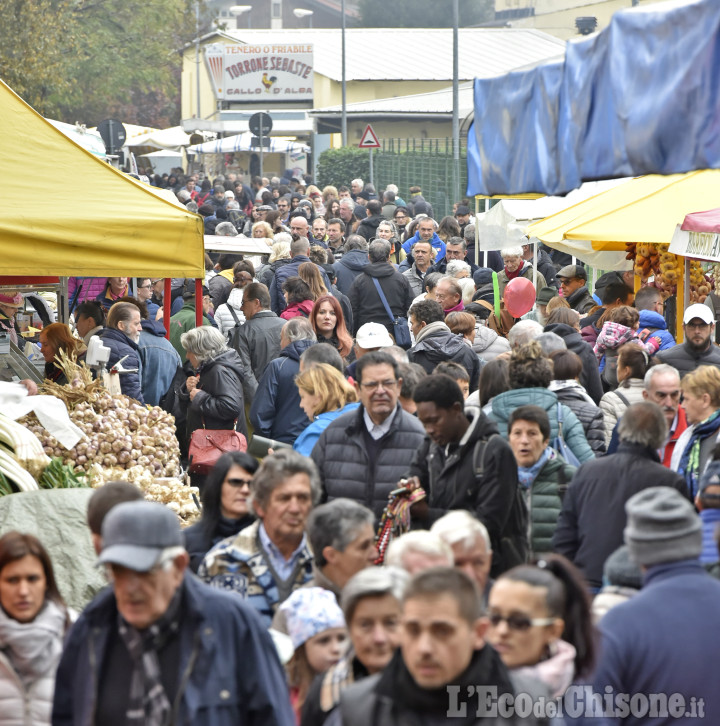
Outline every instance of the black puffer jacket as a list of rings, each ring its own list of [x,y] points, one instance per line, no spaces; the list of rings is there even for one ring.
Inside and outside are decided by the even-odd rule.
[[[369,263],[353,282],[348,293],[353,312],[353,334],[364,324],[368,322],[376,322],[384,325],[390,334],[393,334],[393,326],[373,282],[373,278],[377,279],[384,293],[392,312],[395,317],[406,317],[413,300],[412,292],[408,280],[388,262]]]
[[[681,378],[701,365],[713,365],[720,368],[720,347],[711,343],[709,347],[703,351],[697,351],[693,349],[685,342],[673,347],[659,352],[656,356],[657,360],[675,367],[679,371]]]
[[[131,372],[119,374],[121,390],[123,394],[144,403],[142,392],[142,364],[139,354],[137,344],[121,330],[113,328],[104,328],[98,333],[104,345],[110,348],[111,352],[107,365],[109,369],[125,357],[121,365],[125,369],[137,369],[137,372]]]
[[[377,229],[381,221],[385,221],[385,217],[381,215],[370,216],[362,220],[358,226],[355,233],[363,237],[369,242],[377,236]]]
[[[199,392],[191,402],[186,386],[182,387],[181,398],[187,405],[187,439],[198,428],[236,430],[247,437],[247,430],[244,412],[244,401],[242,385],[243,379],[242,362],[236,350],[226,350],[214,358],[203,362],[198,369],[199,379],[197,386]]]
[[[565,340],[567,349],[577,354],[582,362],[582,371],[580,377],[580,383],[594,402],[598,404],[604,393],[600,377],[597,359],[591,346],[583,340],[581,334],[569,325],[558,323],[548,325],[544,328],[544,332],[554,332]]]
[[[390,430],[380,441],[380,450],[375,458],[369,457],[365,442],[366,429],[363,417],[364,409],[361,405],[356,410],[341,416],[331,423],[321,435],[312,452],[312,457],[318,467],[323,484],[323,500],[327,501],[342,497],[347,497],[365,505],[373,510],[378,521],[388,500],[388,495],[407,472],[408,463],[414,453],[421,445],[425,436],[424,428],[415,417],[407,413],[398,405]]]
[[[574,381],[553,381],[549,388],[556,393],[558,400],[572,410],[582,425],[588,442],[595,454],[599,456],[606,452],[604,417],[602,409],[595,405],[582,386]]]
[[[413,457],[408,476],[417,476],[428,495],[429,515],[426,525],[430,525],[449,511],[463,508],[472,513],[487,527],[493,550],[493,573],[498,574],[525,561],[528,549],[527,534],[527,511],[518,483],[517,465],[510,446],[498,434],[497,426],[479,408],[467,407],[464,413],[471,421],[468,439],[446,457],[445,450],[427,436]],[[474,462],[475,448],[479,441],[489,441],[480,462],[484,465],[482,479],[476,477]]]
[[[478,385],[480,369],[479,357],[464,340],[462,335],[452,333],[445,323],[437,322],[430,324],[419,333],[420,340],[408,351],[408,357],[411,362],[420,364],[430,375],[439,363],[446,361],[452,361],[462,366],[466,369],[470,378],[470,392],[476,391]]]

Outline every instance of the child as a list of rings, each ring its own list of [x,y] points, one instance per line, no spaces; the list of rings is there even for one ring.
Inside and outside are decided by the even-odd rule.
[[[286,667],[290,689],[290,698],[299,724],[302,707],[312,682],[315,677],[337,663],[345,653],[347,640],[347,632],[343,613],[332,592],[318,587],[305,587],[295,591],[280,607],[286,618],[288,632],[295,650],[293,655]]]
[[[637,310],[628,306],[620,306],[609,311],[597,323],[603,323],[601,331],[597,338],[594,348],[595,354],[600,365],[601,377],[613,390],[618,385],[617,374],[617,357],[620,346],[629,342],[637,343],[650,356],[654,355],[658,350],[661,344],[660,338],[650,337],[643,341],[638,335],[639,321],[639,314]]]
[[[464,399],[468,398],[470,391],[470,377],[466,369],[461,365],[452,361],[445,361],[440,363],[435,367],[433,372],[447,375],[457,383],[463,394]]]

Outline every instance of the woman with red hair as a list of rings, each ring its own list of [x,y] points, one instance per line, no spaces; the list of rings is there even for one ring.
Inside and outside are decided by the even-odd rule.
[[[63,350],[69,357],[73,357],[78,361],[86,351],[84,343],[73,335],[68,325],[60,322],[48,325],[41,330],[39,337],[41,352],[45,361],[45,378],[62,385],[68,383],[67,378],[61,368],[57,366],[56,357]]]
[[[347,330],[341,307],[336,298],[328,294],[319,297],[314,303],[310,318],[317,337],[318,342],[328,343],[338,350],[342,358],[347,358],[352,349],[352,339]]]

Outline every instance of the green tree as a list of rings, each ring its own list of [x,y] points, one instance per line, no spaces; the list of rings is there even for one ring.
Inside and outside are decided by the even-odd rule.
[[[60,113],[62,99],[69,97],[76,91],[76,81],[70,70],[78,45],[74,4],[69,0],[7,0],[3,3],[2,18],[0,25],[0,78],[28,103],[43,115],[57,117]]]
[[[427,28],[452,27],[452,6],[449,0],[393,0],[359,0],[360,19],[358,25],[362,27],[422,27]],[[459,0],[459,27],[466,27],[485,23],[493,18],[493,0]]]
[[[351,180],[358,177],[369,180],[369,150],[349,146],[339,148],[327,149],[318,156],[317,175],[317,183],[320,188],[329,185],[338,187],[342,185],[349,185]]]

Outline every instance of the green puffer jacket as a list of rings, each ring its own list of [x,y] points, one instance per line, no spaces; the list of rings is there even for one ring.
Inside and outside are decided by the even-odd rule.
[[[544,388],[521,388],[504,392],[494,397],[491,401],[491,410],[488,416],[497,424],[500,435],[507,440],[508,436],[508,420],[513,410],[523,405],[535,405],[545,410],[548,415],[551,429],[550,440],[551,444],[558,435],[558,428],[557,409],[558,399],[554,392]],[[561,403],[563,422],[563,438],[566,444],[581,463],[594,458],[595,455],[588,443],[581,423],[572,411],[565,405]]]
[[[552,552],[552,538],[556,528],[558,519],[562,506],[562,497],[577,468],[566,463],[564,459],[555,452],[555,457],[547,461],[540,471],[529,489],[521,487],[524,491],[528,508],[529,538],[531,549],[533,555]]]

